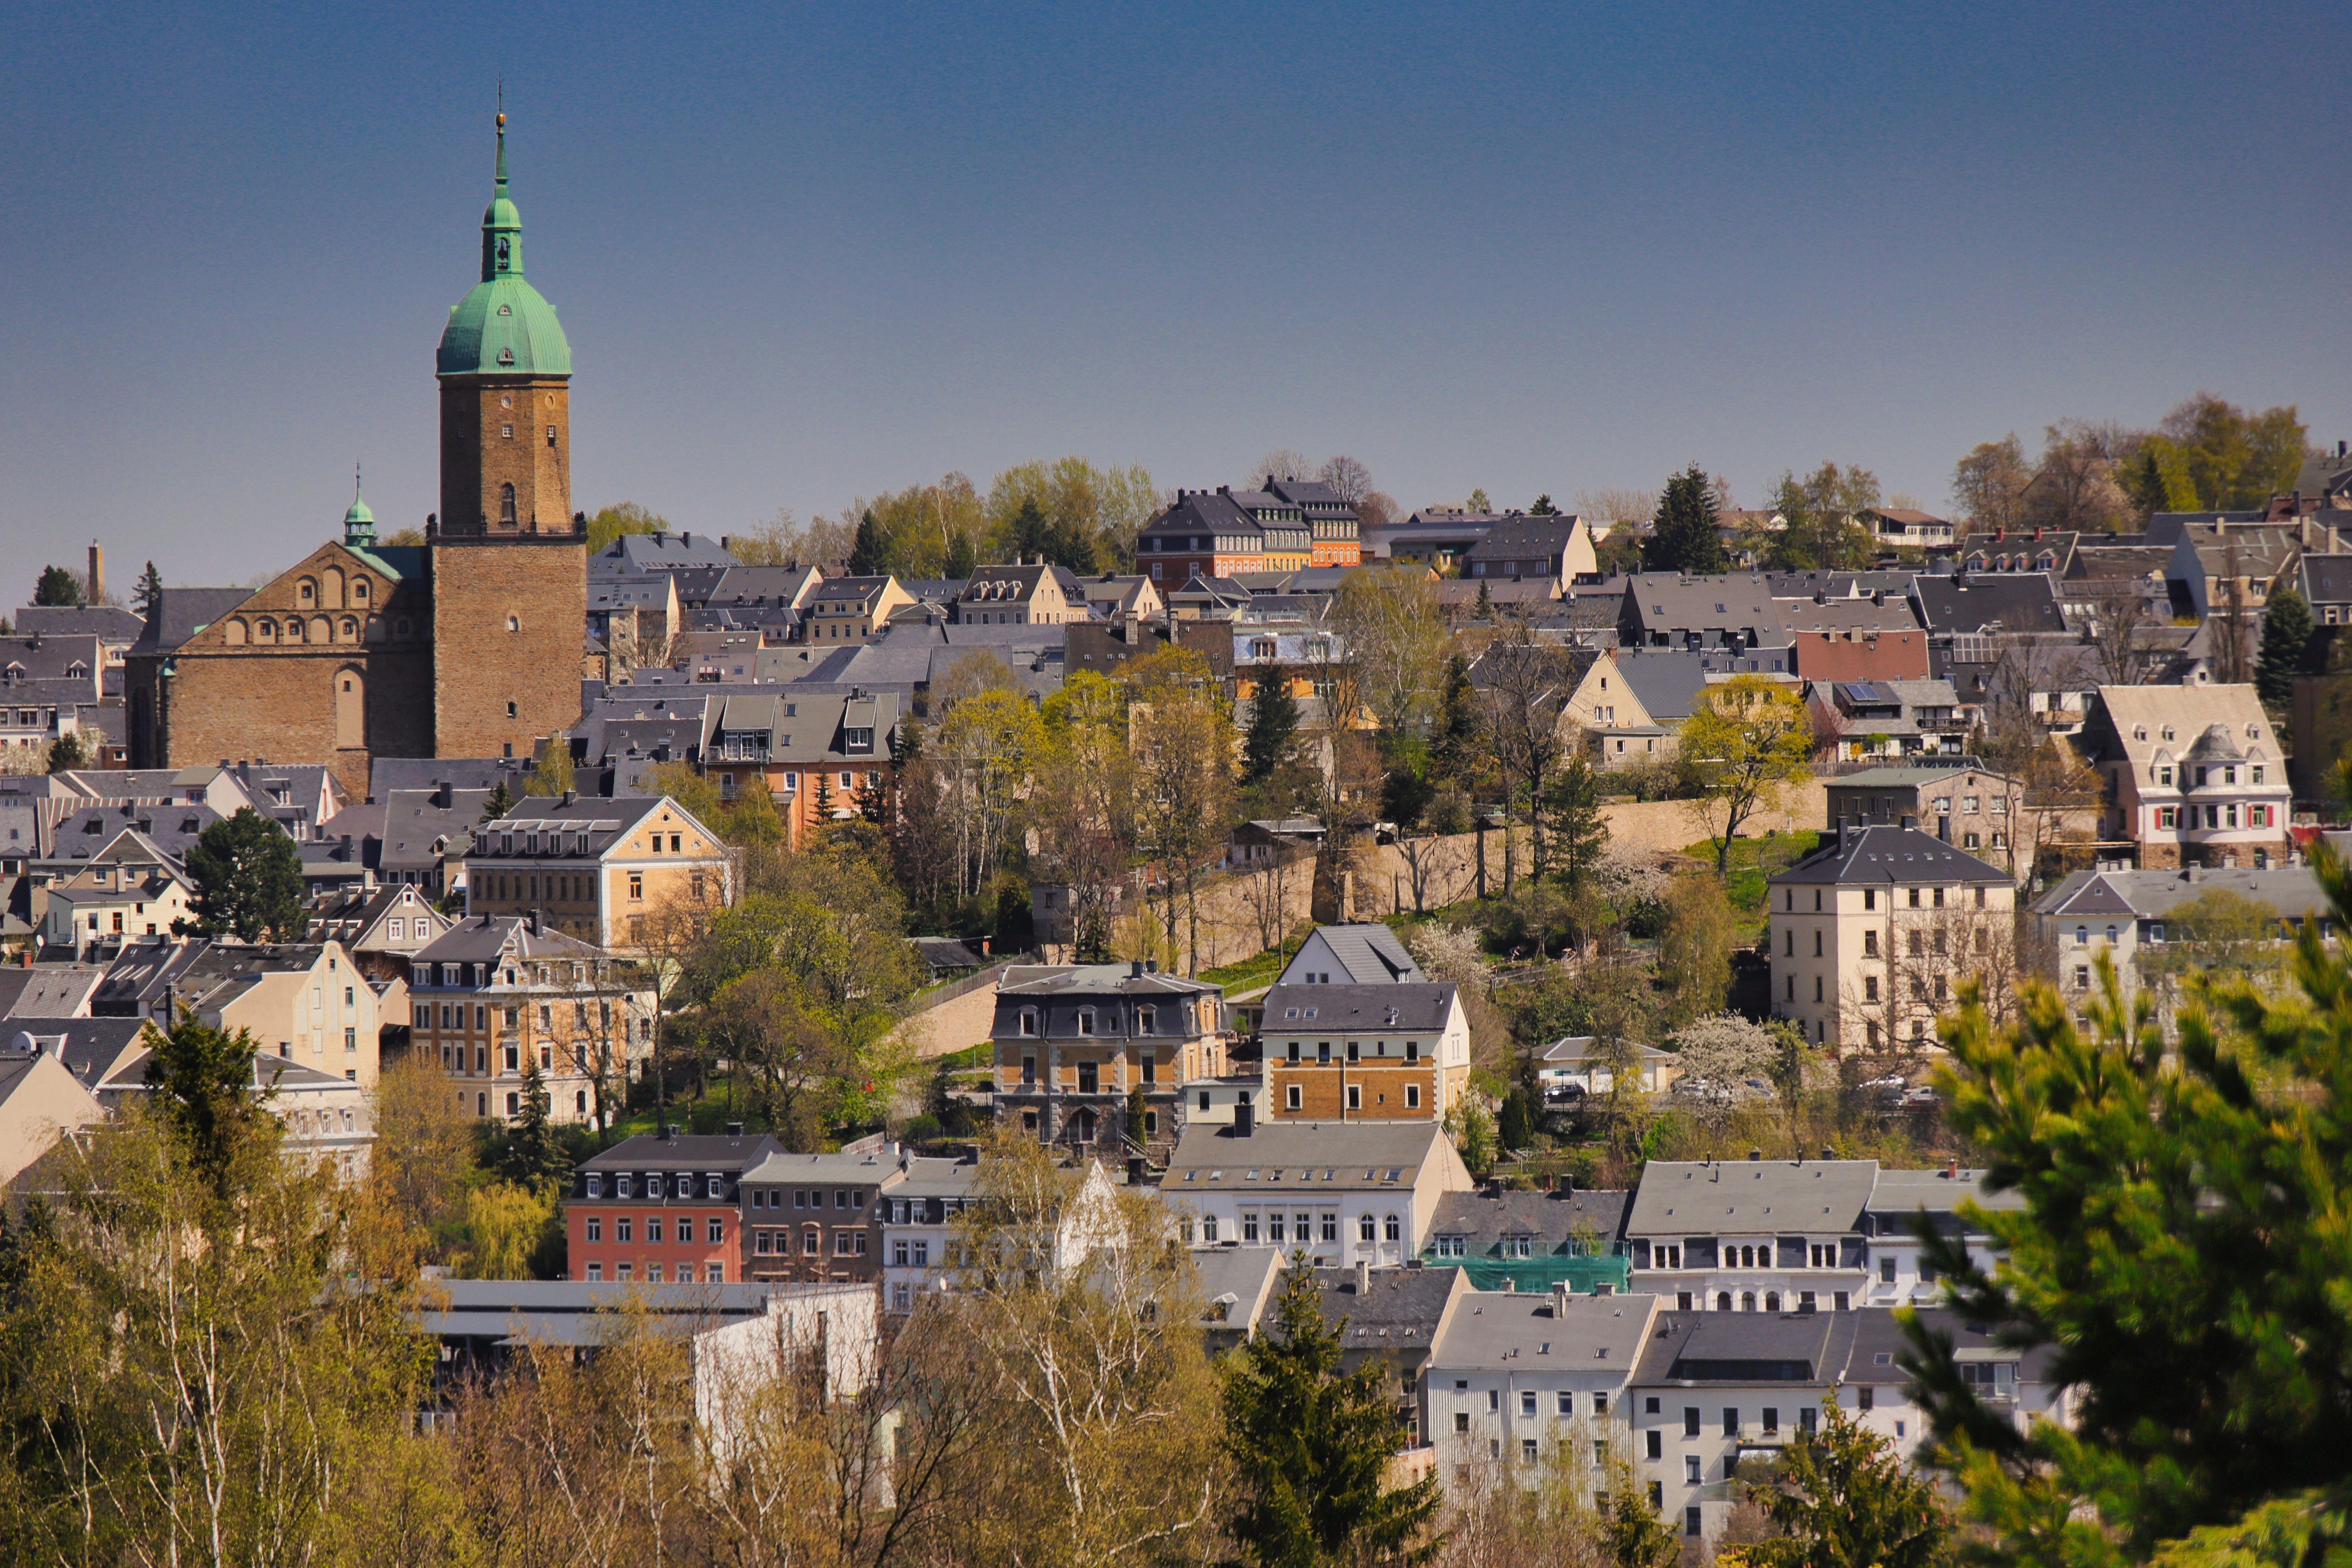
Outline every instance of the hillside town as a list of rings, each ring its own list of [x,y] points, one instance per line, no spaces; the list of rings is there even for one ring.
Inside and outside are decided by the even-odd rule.
[[[2027,1456],[2116,1418],[2060,1304],[2002,1294],[2055,1181],[2032,1153],[2086,1135],[2015,1053],[2104,1049],[2252,1104],[2288,1047],[2241,1046],[2342,980],[2352,767],[2352,457],[2278,410],[2191,398],[2158,430],[1967,449],[1946,516],[1831,463],[1744,507],[1697,463],[1644,494],[1394,501],[1360,459],[1276,452],[1249,473],[1153,479],[1072,458],[879,495],[827,520],[718,531],[572,492],[570,344],[523,258],[502,115],[478,267],[435,349],[439,507],[409,525],[335,496],[268,561],[220,560],[213,586],[110,577],[103,541],[28,567],[0,640],[0,1291],[52,1308],[169,1294],[107,1246],[20,1268],[105,1221],[200,1268],[226,1245],[215,1197],[261,1254],[337,1215],[318,1270],[228,1289],[251,1324],[342,1311],[360,1364],[422,1369],[392,1394],[403,1441],[445,1445],[446,1499],[572,1486],[533,1440],[593,1467],[646,1368],[682,1391],[683,1425],[630,1439],[696,1561],[991,1562],[1024,1510],[1062,1520],[1078,1557],[1201,1562],[1265,1522],[1207,1494],[1273,1459],[1286,1376],[1318,1377],[1363,1406],[1357,1543],[1262,1562],[1406,1562],[1439,1521],[1454,1562],[1561,1561],[1570,1534],[1621,1568],[1768,1561],[1797,1531],[1798,1448],[1882,1457],[1904,1510],[1948,1510],[1969,1455]],[[637,1532],[661,1510],[562,1493],[583,1536]],[[2200,1163],[2180,1224],[2251,1198]],[[42,1467],[99,1464],[85,1418]],[[392,1521],[388,1470],[356,1489]]]

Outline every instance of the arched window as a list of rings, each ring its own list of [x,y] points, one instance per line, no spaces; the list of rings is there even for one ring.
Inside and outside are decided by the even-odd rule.
[[[1383,1239],[1389,1242],[1396,1242],[1401,1240],[1401,1218],[1396,1213],[1391,1213],[1385,1215]]]
[[[244,646],[248,639],[247,624],[240,619],[231,619],[224,625],[223,636],[225,643],[230,646]]]
[[[1764,1310],[1769,1312],[1778,1312],[1780,1309],[1780,1296],[1776,1292],[1767,1292],[1764,1300]]]
[[[358,749],[365,746],[365,709],[364,679],[358,669],[346,667],[336,674],[335,708],[336,745],[341,749]]]
[[[501,485],[499,520],[503,525],[513,525],[517,521],[516,487],[509,481]]]
[[[1755,1312],[1757,1306],[1755,1292],[1741,1292],[1739,1310],[1746,1312]]]
[[[345,616],[341,623],[340,631],[341,639],[346,641],[357,641],[359,637],[359,624],[353,617]]]
[[[1732,1296],[1727,1292],[1719,1292],[1717,1299],[1717,1310],[1727,1312],[1732,1310]]]
[[[2075,934],[2077,947],[2086,946],[2088,942],[2088,926],[2078,926]]]

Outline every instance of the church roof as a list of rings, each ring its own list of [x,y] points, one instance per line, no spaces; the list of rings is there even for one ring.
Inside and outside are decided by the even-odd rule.
[[[520,215],[509,196],[501,113],[493,198],[483,217],[481,280],[453,309],[436,353],[436,375],[568,376],[572,370],[568,343],[553,307],[524,279]]]

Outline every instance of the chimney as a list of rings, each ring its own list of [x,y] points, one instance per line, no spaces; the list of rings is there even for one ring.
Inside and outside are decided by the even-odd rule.
[[[450,809],[454,804],[454,795],[452,784],[446,781],[438,781],[431,798],[433,805],[437,809]]]
[[[1760,1148],[1751,1147],[1748,1156],[1750,1163],[1760,1163],[1762,1157]]]
[[[674,1143],[677,1141],[679,1131],[677,1124],[671,1123],[665,1123],[662,1130],[662,1142]]]
[[[726,1123],[726,1132],[729,1137],[740,1137],[743,1134],[744,1124],[739,1121]]]
[[[1552,1288],[1552,1309],[1555,1320],[1564,1320],[1567,1315],[1568,1304],[1570,1293],[1568,1282],[1563,1279],[1555,1282]]]
[[[1918,819],[1916,814],[1906,814],[1901,816],[1900,825],[1905,830],[1916,830],[1918,826]]]
[[[1958,1172],[1957,1157],[1948,1157],[1948,1165],[1943,1174],[1946,1179],[1957,1179]]]
[[[1131,1187],[1140,1187],[1146,1184],[1147,1173],[1147,1163],[1142,1155],[1131,1155],[1126,1162],[1128,1184]]]
[[[1234,1108],[1233,1122],[1234,1135],[1238,1138],[1246,1138],[1253,1135],[1254,1108],[1245,1091],[1237,1100]]]
[[[539,909],[533,909],[528,914],[528,928],[530,933],[535,936],[541,933],[541,916]]]
[[[1370,1279],[1370,1265],[1368,1260],[1359,1259],[1356,1268],[1356,1293],[1360,1299],[1369,1295]]]
[[[104,594],[104,550],[100,543],[94,539],[89,548],[89,561],[87,595],[89,602],[94,605],[101,601]]]
[[[564,791],[562,800],[562,804],[568,806],[577,802],[578,795],[576,788],[569,788]]]
[[[2192,861],[2184,868],[2184,876],[2186,880],[2193,884],[2199,881],[2200,868],[2198,863]]]
[[[1145,972],[1143,960],[1131,960],[1130,966],[1130,978],[1141,977]]]
[[[1820,1151],[1820,1158],[1824,1161],[1832,1161],[1836,1158],[1833,1147],[1824,1144]]]
[[[2044,531],[2043,525],[2036,525],[2033,531],[2033,540],[2038,542],[2042,539]]]

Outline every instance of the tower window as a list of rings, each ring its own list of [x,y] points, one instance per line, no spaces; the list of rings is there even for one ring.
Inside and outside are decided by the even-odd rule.
[[[510,348],[500,349],[499,356],[499,363],[503,365],[512,365],[515,362],[515,357],[513,352]]]
[[[502,484],[500,493],[500,521],[507,525],[513,525],[517,520],[516,490],[511,481]],[[510,358],[510,351],[506,357]]]
[[[501,426],[502,438],[512,439],[514,435],[514,426],[510,424],[506,424]]]
[[[507,619],[507,628],[510,633],[519,632],[520,628],[519,616],[509,616]]]
[[[499,307],[497,313],[502,316],[510,316],[512,312],[510,304],[502,303]]]
[[[547,443],[551,447],[555,446],[557,441],[557,426],[551,425],[546,427],[546,437]]]
[[[508,718],[512,719],[518,717],[518,704],[513,701],[509,701],[506,705]]]

